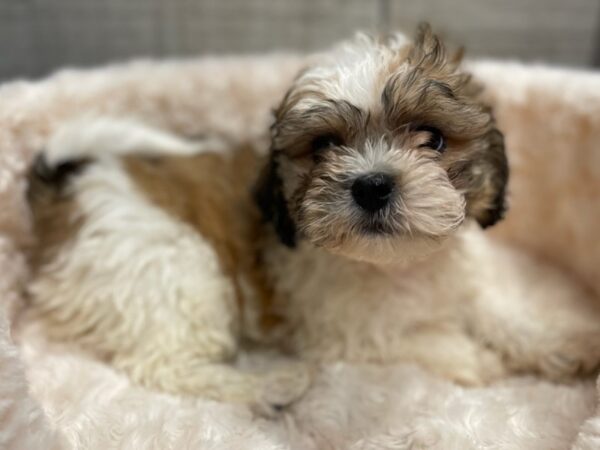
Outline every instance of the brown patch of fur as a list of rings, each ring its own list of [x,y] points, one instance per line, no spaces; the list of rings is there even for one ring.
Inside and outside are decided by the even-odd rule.
[[[260,235],[259,216],[251,196],[251,189],[259,170],[259,159],[251,148],[243,148],[228,155],[216,154],[203,154],[191,157],[185,156],[166,156],[155,158],[128,156],[124,158],[125,167],[135,183],[153,203],[196,229],[200,235],[210,243],[217,253],[223,269],[234,281],[237,297],[241,308],[244,304],[243,291],[240,283],[242,278],[250,282],[255,293],[259,295],[264,313],[260,324],[267,328],[276,323],[277,319],[268,313],[271,294],[260,269],[258,248]]]
[[[43,266],[53,260],[62,247],[76,234],[81,224],[82,218],[77,213],[77,209],[73,198],[63,186],[45,182],[32,170],[29,175],[27,196],[32,216],[35,240],[27,251],[30,267],[34,274]]]
[[[281,150],[285,151],[288,156],[295,157],[301,157],[310,156],[314,149],[312,145],[315,139],[325,135],[333,136],[339,139],[340,143],[350,143],[360,138],[370,118],[366,112],[346,101],[329,99],[324,99],[320,104],[301,112],[291,112],[277,123],[273,138],[273,147],[276,151]]]
[[[436,35],[432,33],[428,26],[422,26],[406,58],[410,69],[398,73],[389,78],[382,92],[382,99],[388,123],[391,128],[408,123],[425,123],[443,130],[447,137],[458,139],[471,139],[484,135],[488,130],[491,119],[485,106],[473,95],[479,91],[479,86],[473,82],[470,75],[461,70],[456,56],[449,56],[445,47]]]
[[[505,199],[509,173],[508,164],[505,152],[503,135],[497,129],[491,129],[484,138],[484,144],[479,146],[473,151],[469,162],[457,161],[449,168],[449,176],[458,188],[464,190],[467,203],[467,214],[476,218],[483,227],[491,226],[503,218],[506,208]]]

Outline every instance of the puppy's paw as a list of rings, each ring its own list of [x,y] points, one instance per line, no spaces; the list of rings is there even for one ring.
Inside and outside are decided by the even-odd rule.
[[[499,354],[488,349],[482,348],[468,352],[467,350],[458,358],[447,360],[442,364],[435,366],[432,371],[443,378],[465,387],[482,387],[496,380],[503,378],[506,374],[506,369]]]
[[[283,412],[291,405],[303,397],[310,386],[313,376],[313,372],[308,365],[300,363],[294,363],[274,370],[266,375],[260,388],[258,398],[253,406],[253,410],[260,415],[265,417],[272,418],[276,417]]]
[[[555,381],[562,381],[576,376],[580,376],[590,374],[596,371],[600,368],[600,328],[599,330],[586,333],[582,332],[561,338],[557,338],[557,342],[546,356],[542,357],[539,363],[539,368],[542,373],[549,378]]]

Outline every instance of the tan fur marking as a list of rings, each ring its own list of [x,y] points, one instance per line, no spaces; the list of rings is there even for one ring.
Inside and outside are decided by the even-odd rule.
[[[30,173],[27,195],[31,210],[34,229],[35,242],[28,250],[28,256],[31,269],[34,274],[42,267],[53,260],[62,247],[75,235],[81,224],[82,218],[78,216],[76,206],[72,196],[57,187],[43,182],[36,176]]]
[[[242,278],[251,283],[254,293],[259,296],[259,303],[264,313],[261,319],[261,325],[268,327],[275,323],[276,319],[267,313],[271,295],[259,266],[258,255],[258,245],[260,234],[258,213],[251,198],[251,189],[259,170],[260,159],[251,148],[242,148],[231,155],[213,154],[203,154],[191,157],[173,156],[154,158],[128,156],[124,158],[125,168],[135,183],[153,203],[195,228],[201,236],[209,241],[217,253],[223,269],[234,281],[238,302],[243,312],[244,298],[241,282]]]

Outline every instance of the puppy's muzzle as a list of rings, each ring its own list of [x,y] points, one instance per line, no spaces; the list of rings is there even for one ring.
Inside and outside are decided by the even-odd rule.
[[[351,189],[352,197],[359,207],[368,212],[373,213],[382,209],[390,202],[395,185],[394,180],[391,176],[384,173],[370,173],[358,177],[353,183]]]

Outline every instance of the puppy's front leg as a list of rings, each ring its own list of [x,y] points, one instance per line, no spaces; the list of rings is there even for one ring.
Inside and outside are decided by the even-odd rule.
[[[465,386],[480,386],[499,378],[505,375],[501,359],[498,354],[481,345],[461,330],[438,326],[427,329],[420,329],[414,333],[404,336],[397,359],[413,361],[430,372]]]
[[[557,270],[527,256],[493,244],[493,256],[487,260],[494,262],[476,288],[475,301],[470,322],[471,328],[478,337],[505,355],[508,367],[515,371],[532,371],[540,373],[553,380],[561,380],[577,375],[593,372],[600,364],[600,304],[593,296]]]

